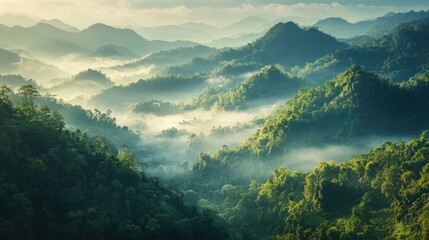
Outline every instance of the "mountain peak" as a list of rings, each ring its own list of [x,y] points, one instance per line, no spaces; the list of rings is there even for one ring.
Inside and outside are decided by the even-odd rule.
[[[93,24],[86,29],[87,30],[99,30],[110,29],[114,29],[114,27],[101,23],[96,23],[94,24]]]
[[[58,19],[43,19],[39,21],[39,23],[43,23],[48,24],[55,27],[65,31],[74,32],[78,32],[78,29],[72,26],[65,23]]]
[[[253,47],[258,52],[264,52],[262,51],[270,52],[270,58],[277,57],[287,65],[294,66],[303,64],[310,60],[315,59],[328,53],[332,52],[338,48],[345,46],[345,44],[340,43],[334,38],[314,28],[302,28],[297,24],[293,22],[288,22],[284,23],[279,23],[275,25],[263,36],[247,47]],[[291,58],[288,61],[287,58]]]
[[[349,24],[351,23],[346,20],[340,17],[329,17],[331,18],[327,18],[320,20],[313,25],[317,26],[323,24]]]

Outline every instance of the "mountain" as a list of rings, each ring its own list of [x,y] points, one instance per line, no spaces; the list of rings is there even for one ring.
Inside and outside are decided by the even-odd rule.
[[[139,57],[137,54],[124,47],[117,46],[112,44],[108,44],[110,45],[104,45],[96,49],[95,51],[88,55],[88,57],[95,58],[104,58],[123,59],[134,59]]]
[[[252,42],[261,37],[265,34],[265,32],[262,32],[258,33],[251,33],[245,34],[235,38],[227,37],[216,39],[206,44],[209,46],[220,48],[228,47],[233,48],[239,47],[247,44]]]
[[[49,93],[62,96],[66,100],[71,100],[77,98],[84,98],[98,93],[102,91],[115,85],[106,75],[101,72],[96,70],[88,69],[77,74],[70,79],[65,81],[58,85],[50,88],[48,90]]]
[[[10,74],[21,75],[26,78],[30,78],[36,80],[37,83],[41,85],[49,84],[50,81],[55,78],[60,78],[65,76],[68,74],[54,66],[44,63],[40,61],[24,57],[22,57],[18,54],[14,52],[4,49],[0,49],[0,70],[2,74]]]
[[[48,23],[42,21],[26,29],[30,30],[24,34],[34,39],[30,42],[25,42],[17,46],[27,48],[34,54],[38,56],[47,57],[59,57],[71,54],[86,54],[90,51],[85,47],[76,42],[73,41],[74,32],[66,31]]]
[[[186,107],[190,107],[197,108],[201,107],[207,109],[213,108],[219,110],[236,111],[257,106],[264,103],[269,103],[280,99],[283,100],[287,99],[296,93],[304,84],[303,82],[296,78],[292,78],[274,66],[268,66],[261,69],[258,73],[253,75],[243,82],[228,90],[215,95],[205,95],[205,92],[201,95],[191,100]]]
[[[306,63],[311,62],[327,54],[332,53],[338,49],[346,47],[347,45],[338,41],[334,38],[314,28],[301,28],[296,24],[292,22],[286,23],[279,23],[274,26],[265,34],[260,38],[253,42],[239,48],[221,49],[211,56],[205,59],[199,58],[190,63],[180,66],[170,67],[167,71],[172,74],[192,74],[196,72],[210,72],[216,69],[220,71],[232,73],[237,75],[253,71],[257,71],[263,66],[280,64],[283,68],[289,69],[296,66],[304,66]],[[227,71],[224,71],[223,67],[227,67]]]
[[[196,41],[202,44],[206,44],[217,39],[236,39],[244,35],[251,35],[255,33],[259,33],[267,30],[271,25],[271,21],[256,17],[249,17],[221,28],[203,23],[191,22],[175,25],[170,25],[151,27],[139,27],[135,29],[140,35],[148,39],[156,39],[169,41],[180,40]],[[238,47],[237,42],[233,45],[229,44],[221,47],[229,46]],[[240,40],[244,44],[251,41]]]
[[[359,24],[357,23],[353,24],[342,18],[336,17],[332,17],[330,18],[322,19],[315,23],[313,26],[324,32],[336,37],[341,38],[350,38],[355,36],[364,35],[370,28],[368,22],[364,22],[367,24]]]
[[[374,35],[381,34],[390,30],[400,25],[400,24],[417,20],[429,17],[429,11],[409,11],[411,12],[399,13],[389,13],[382,17],[377,18],[373,20],[359,21],[361,22],[351,23],[341,18],[331,18],[323,19],[314,24],[314,28],[315,27],[324,32],[332,35],[339,38],[350,38],[355,36],[364,35]]]
[[[5,86],[11,89],[12,90],[17,91],[21,86],[30,85],[31,85],[37,89],[41,89],[40,88],[34,80],[28,79],[25,78],[20,75],[15,75],[10,74],[6,75],[0,75],[0,86]]]
[[[42,96],[44,97],[39,97],[34,101],[41,106],[46,107],[61,114],[65,124],[68,129],[78,129],[83,133],[89,136],[96,136],[101,138],[114,148],[117,148],[125,144],[132,151],[139,149],[137,147],[140,143],[140,139],[138,135],[127,127],[118,125],[115,118],[111,116],[111,111],[101,112],[96,109],[93,111],[85,109],[78,105],[74,105],[57,99],[52,96]]]
[[[10,13],[6,13],[0,16],[0,24],[2,24],[11,27],[18,25],[18,26],[27,27],[33,25],[37,23],[37,20],[34,18],[30,17],[26,15]]]
[[[69,32],[45,23],[39,23],[35,25],[27,28],[17,26],[13,27],[8,27],[0,25],[0,33],[3,37],[0,40],[0,47],[13,48],[18,48],[35,54],[39,54],[43,56],[50,56],[56,58],[62,54],[67,55],[71,53],[86,54],[90,51],[94,51],[98,48],[104,45],[114,45],[126,48],[137,54],[142,56],[152,52],[180,47],[186,47],[195,46],[196,44],[192,42],[184,41],[167,42],[158,40],[152,41],[148,41],[130,29],[121,29],[98,23],[91,26],[78,32]],[[52,44],[53,50],[48,49]]]
[[[79,30],[77,28],[67,24],[57,19],[51,19],[49,20],[43,19],[39,22],[41,23],[45,23],[60,29],[69,32],[78,32]]]
[[[125,70],[142,66],[147,65],[151,65],[153,64],[160,67],[183,64],[193,60],[195,57],[203,58],[207,57],[216,51],[214,50],[216,49],[201,45],[191,47],[186,47],[178,48],[170,50],[166,50],[154,53],[142,59],[120,66],[115,67],[116,70],[120,69]]]
[[[301,28],[296,24],[292,22],[285,23],[280,23],[272,27],[265,35],[254,42],[238,50],[238,55],[244,54],[249,55],[252,59],[256,59],[264,64],[272,64],[279,63],[285,66],[290,67],[297,65],[302,65],[319,57],[332,52],[339,48],[344,47],[344,44],[340,43],[335,39],[313,28],[305,29]]]
[[[199,174],[211,173],[214,177],[217,173],[227,174],[229,166],[240,163],[239,159],[253,160],[257,162],[270,161],[274,164],[275,160],[287,155],[292,148],[304,148],[321,147],[331,144],[343,144],[352,145],[360,139],[367,139],[374,136],[395,137],[415,136],[429,127],[427,120],[429,111],[429,101],[426,96],[429,92],[429,72],[422,72],[414,78],[402,84],[392,84],[378,76],[364,70],[355,64],[346,71],[321,86],[302,90],[271,117],[266,120],[261,128],[251,137],[235,148],[220,151],[211,156],[207,155],[201,155],[195,167]],[[288,158],[282,163],[286,166],[295,166],[301,164],[292,158]]]
[[[2,182],[0,186],[1,216],[0,232],[3,239],[106,239],[110,238],[119,239],[226,239],[229,234],[209,212],[201,213],[196,208],[185,205],[179,193],[155,179],[148,176],[141,169],[135,156],[124,146],[112,151],[103,140],[91,137],[78,131],[66,130],[60,114],[39,106],[32,101],[37,92],[28,87],[23,89],[21,102],[13,105],[2,90],[0,104],[0,133],[1,137],[0,147]]]
[[[230,60],[246,62],[256,62],[265,65],[269,65],[280,64],[288,68],[298,65],[299,66],[312,61],[323,55],[334,52],[336,49],[344,47],[346,45],[339,42],[334,38],[319,31],[313,28],[305,29],[301,28],[296,24],[291,21],[286,23],[279,23],[274,26],[265,34],[260,38],[253,42],[239,48],[223,50],[214,59],[221,61],[226,61]]]
[[[233,36],[233,35],[238,36],[243,34],[244,33],[256,33],[261,32],[269,28],[271,24],[271,22],[265,19],[253,16],[252,16],[245,18],[229,25],[221,29],[222,31],[223,32]]]
[[[170,25],[153,27],[142,27],[136,28],[136,32],[137,32],[142,36],[148,39],[156,39],[160,40],[169,41],[184,40],[197,42],[202,43],[207,42],[211,40],[215,37],[215,31],[217,31],[214,27],[210,26],[204,29],[203,25],[198,25],[189,23],[189,24],[174,25]]]
[[[324,56],[312,63],[306,65],[298,74],[298,76],[320,83],[332,78],[337,74],[354,64],[360,65],[385,77],[397,82],[404,81],[413,76],[422,70],[428,68],[429,53],[421,49],[429,49],[429,18],[403,24],[394,29],[387,34],[373,41],[366,42],[356,46],[352,46],[348,48],[340,49],[332,54]]]
[[[123,47],[127,47],[132,51],[134,51],[139,54],[144,54],[148,53],[149,42],[131,29],[122,29],[116,28],[103,24],[98,23],[91,26],[75,34],[73,41],[89,49],[96,49],[101,46],[111,44]]]
[[[142,79],[137,82],[122,86],[116,86],[105,90],[91,98],[89,102],[93,105],[100,109],[109,109],[122,111],[131,105],[146,100],[157,99],[169,101],[175,101],[190,97],[195,92],[202,90],[205,85],[205,79],[201,76],[186,76],[164,75],[159,76],[148,79]]]
[[[429,93],[428,83],[429,77],[427,72],[405,85],[394,85],[363,69],[357,65],[353,66],[333,80],[320,87],[313,88],[302,91],[285,105],[286,107],[265,123],[259,132],[242,146],[255,154],[264,154],[280,153],[289,146],[302,144],[311,145],[316,145],[321,142],[328,143],[336,143],[348,141],[361,136],[381,135],[385,136],[392,135],[398,136],[403,135],[416,134],[429,127],[425,120],[428,101],[423,96]],[[419,84],[411,84],[414,80]]]
[[[208,24],[197,22],[185,22],[187,23],[180,24],[177,26],[181,26],[197,30],[202,30],[210,32],[213,32],[218,30],[220,29],[216,27]]]

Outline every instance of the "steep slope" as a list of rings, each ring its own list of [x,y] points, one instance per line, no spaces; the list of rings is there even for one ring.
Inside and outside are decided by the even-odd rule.
[[[287,67],[300,66],[304,65],[306,62],[310,62],[326,54],[333,53],[336,49],[346,46],[340,43],[334,38],[319,31],[313,28],[305,29],[301,28],[296,24],[292,22],[286,23],[279,23],[274,26],[263,36],[254,42],[249,44],[244,47],[223,52],[219,54],[218,59],[223,61],[232,59],[248,61],[257,61],[265,65],[272,64],[281,64]]]
[[[111,44],[123,47],[127,47],[131,49],[130,50],[140,54],[144,54],[148,52],[147,49],[149,41],[148,41],[139,35],[135,32],[129,29],[122,29],[116,28],[103,24],[98,23],[91,26],[77,33],[74,37],[74,42],[76,42],[80,45],[90,49],[95,49],[101,46]]]
[[[423,96],[429,92],[427,73],[420,75],[419,84],[402,86],[391,84],[375,75],[363,70],[358,65],[354,65],[349,69],[341,74],[334,80],[328,82],[322,86],[305,90],[301,92],[289,102],[287,103],[286,108],[277,113],[275,117],[269,119],[255,136],[242,145],[255,154],[264,154],[281,153],[287,146],[303,144],[312,145],[322,142],[326,143],[333,142],[344,142],[360,136],[381,135],[402,135],[415,134],[429,127],[425,120],[427,116],[428,100]]]
[[[429,11],[420,11],[418,12],[412,11],[408,12],[402,13],[389,13],[382,17],[373,20],[359,21],[361,22],[351,23],[341,18],[331,18],[323,19],[314,24],[313,26],[324,32],[339,38],[349,38],[361,35],[374,35],[381,34],[394,28],[400,25],[400,24],[417,20],[429,17]]]
[[[404,81],[413,76],[422,70],[428,68],[429,56],[429,52],[422,49],[429,49],[429,18],[404,24],[396,28],[389,33],[374,41],[357,46],[341,49],[330,55],[325,56],[306,66],[298,73],[298,76],[309,79],[316,80],[320,83],[330,79],[353,64],[359,64],[370,70],[375,72],[395,81]]]
[[[2,162],[0,168],[1,174],[0,195],[0,234],[2,239],[168,239],[176,238],[189,239],[224,239],[228,237],[228,232],[219,226],[208,213],[202,214],[195,208],[184,205],[180,195],[155,179],[150,178],[141,171],[136,158],[123,146],[116,152],[111,152],[103,141],[90,138],[82,133],[66,130],[59,114],[33,104],[30,99],[34,96],[28,90],[23,95],[25,100],[22,104],[13,106],[7,98],[5,92],[1,90],[0,103],[0,158]]]
[[[225,110],[229,111],[233,110],[237,111],[242,109],[254,107],[264,103],[269,103],[278,100],[284,100],[294,95],[304,84],[300,79],[292,78],[274,66],[268,66],[261,69],[258,73],[253,75],[242,83],[232,88],[215,95],[207,95],[204,93],[190,101],[186,107],[192,107],[196,108],[201,107],[206,109],[213,108],[219,110]]]
[[[334,38],[313,28],[304,29],[292,22],[286,23],[279,23],[274,26],[265,34],[260,38],[253,42],[239,48],[225,49],[220,50],[208,58],[204,59],[194,59],[194,61],[185,65],[167,69],[169,72],[175,74],[189,74],[193,72],[209,72],[216,68],[221,68],[227,65],[231,65],[230,69],[236,69],[235,73],[236,75],[247,72],[259,70],[262,66],[279,64],[288,69],[297,66],[304,66],[307,62],[311,62],[327,54],[333,53],[335,50],[348,46],[339,42]],[[243,73],[243,66],[248,66]]]

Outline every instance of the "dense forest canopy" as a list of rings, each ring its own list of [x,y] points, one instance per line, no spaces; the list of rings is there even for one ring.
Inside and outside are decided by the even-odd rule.
[[[0,133],[2,141],[0,145],[1,166],[0,205],[0,235],[2,239],[95,239],[118,239],[167,238],[208,239],[225,238],[228,232],[213,222],[213,216],[208,213],[199,213],[196,208],[189,207],[184,205],[179,194],[144,173],[138,161],[125,145],[113,153],[101,139],[94,139],[78,131],[65,130],[61,115],[33,102],[38,94],[32,86],[28,85],[19,88],[20,103],[12,103],[8,98],[9,90],[3,86],[0,90]]]

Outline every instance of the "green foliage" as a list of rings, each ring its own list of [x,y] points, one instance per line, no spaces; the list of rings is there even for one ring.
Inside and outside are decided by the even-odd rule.
[[[134,106],[132,110],[133,112],[140,113],[149,113],[162,116],[167,115],[180,113],[180,107],[173,103],[165,102],[159,100],[155,100],[151,99],[153,100],[141,102]]]
[[[404,24],[396,28],[389,33],[373,41],[356,46],[341,49],[314,62],[306,65],[298,74],[298,76],[306,79],[310,79],[319,83],[324,82],[354,64],[358,64],[387,78],[396,82],[405,81],[419,72],[429,68],[428,63],[429,55],[428,51],[421,51],[429,48],[429,21],[427,18],[421,20]]]
[[[280,64],[286,67],[302,66],[307,62],[313,61],[326,54],[331,53],[337,49],[346,46],[340,43],[334,38],[321,32],[314,28],[303,29],[293,22],[286,23],[279,23],[274,26],[263,36],[254,42],[250,43],[243,47],[235,49],[229,49],[219,53],[214,57],[222,61],[226,61],[234,59],[243,62],[247,62],[255,60],[264,65],[276,64]]]
[[[91,136],[98,136],[106,140],[111,142],[118,147],[125,144],[133,150],[139,139],[138,135],[127,127],[125,126],[118,126],[115,118],[111,116],[111,111],[109,110],[103,113],[97,109],[93,110],[86,110],[79,106],[69,104],[61,100],[58,100],[51,96],[45,96],[37,98],[37,103],[59,112],[64,119],[65,122],[69,128],[79,129],[82,132]]]
[[[239,236],[247,236],[251,238],[268,238],[275,236],[279,239],[425,239],[429,234],[427,226],[429,191],[428,181],[429,177],[429,141],[424,133],[418,138],[414,139],[407,143],[402,142],[394,143],[387,142],[365,154],[355,156],[350,160],[340,164],[332,162],[321,162],[312,172],[293,172],[284,167],[280,167],[274,171],[273,176],[262,184],[252,182],[245,191],[239,185],[224,184],[217,196],[222,196],[224,203],[220,199],[220,204],[225,207],[225,202],[229,202],[229,207],[221,209],[223,216]]]
[[[418,75],[415,79],[404,85],[391,84],[373,74],[363,70],[359,66],[355,65],[334,79],[319,87],[306,89],[302,91],[287,103],[285,108],[281,110],[272,118],[267,120],[261,129],[250,139],[243,144],[242,148],[249,149],[253,154],[262,155],[281,153],[285,148],[301,144],[314,145],[320,142],[331,143],[349,141],[361,136],[380,135],[402,135],[413,134],[429,127],[426,121],[427,117],[428,106],[426,97],[429,93],[429,89],[422,79],[427,79],[427,74]]]
[[[237,84],[236,86],[225,91],[221,91],[213,88],[207,88],[198,96],[185,105],[184,109],[203,107],[201,108],[208,109],[212,108],[217,110],[236,111],[254,106],[266,102],[272,101],[278,99],[286,99],[290,97],[299,90],[298,89],[304,85],[299,79],[290,77],[275,66],[267,66],[262,68],[259,72],[253,75],[242,83]]]
[[[301,28],[296,24],[291,21],[286,23],[279,23],[272,27],[265,35],[253,42],[239,48],[222,49],[216,52],[207,58],[198,58],[189,63],[179,66],[169,67],[166,72],[174,74],[193,74],[196,72],[203,72],[207,73],[213,71],[216,73],[235,74],[242,74],[251,71],[256,71],[262,66],[279,64],[286,68],[291,68],[297,66],[303,67],[307,62],[311,62],[327,54],[333,53],[337,49],[345,47],[347,45],[339,42],[331,36],[319,31],[314,28]]]
[[[171,239],[175,238],[198,239],[225,239],[228,235],[227,231],[216,224],[213,215],[197,212],[196,208],[185,206],[182,201],[181,196],[156,180],[148,177],[140,169],[134,156],[124,146],[120,148],[117,155],[112,153],[101,139],[90,139],[79,131],[73,132],[64,129],[64,123],[60,115],[36,104],[25,105],[29,99],[37,94],[32,88],[26,87],[21,90],[22,99],[26,99],[21,105],[14,105],[2,94],[0,105],[0,239],[7,239]]]
[[[110,84],[112,83],[110,79],[103,73],[100,71],[91,69],[87,69],[87,70],[81,72],[77,74],[72,78],[75,80],[91,80],[97,82],[101,84]]]

